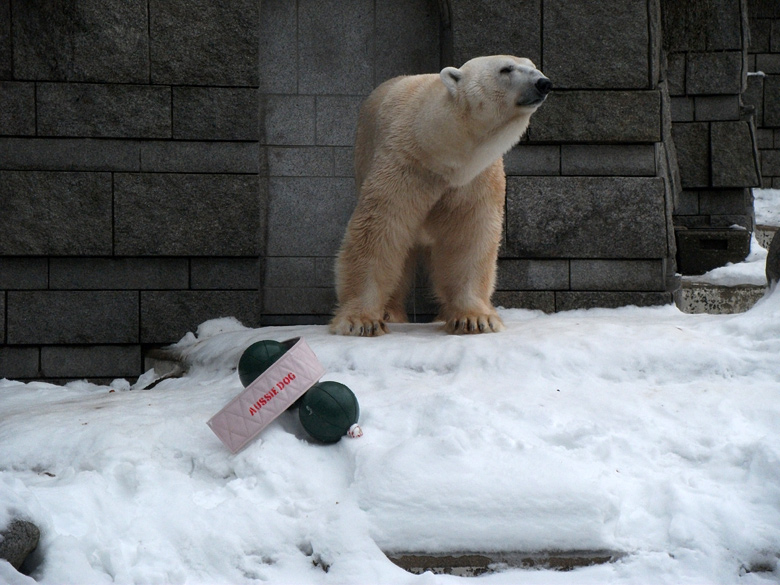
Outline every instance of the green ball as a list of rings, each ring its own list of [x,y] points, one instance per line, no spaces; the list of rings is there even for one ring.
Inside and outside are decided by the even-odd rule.
[[[272,340],[264,340],[251,344],[244,352],[239,361],[238,368],[238,372],[241,383],[245,387],[249,385],[285,353],[287,349],[283,344]]]
[[[336,442],[349,431],[350,427],[358,422],[359,414],[359,404],[353,392],[346,386],[337,382],[327,381],[315,384],[304,395],[299,408],[299,418],[305,430],[314,438],[325,443],[332,443]]]

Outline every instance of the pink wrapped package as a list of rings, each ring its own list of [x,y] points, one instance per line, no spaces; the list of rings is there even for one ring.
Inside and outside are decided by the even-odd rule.
[[[314,353],[302,338],[296,338],[281,343],[292,346],[284,354],[220,411],[209,420],[207,424],[232,453],[237,453],[259,434],[262,430],[290,406],[320,379],[325,372],[323,367]]]

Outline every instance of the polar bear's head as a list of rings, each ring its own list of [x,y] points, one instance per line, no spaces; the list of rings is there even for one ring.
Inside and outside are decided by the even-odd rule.
[[[505,120],[520,115],[530,115],[541,105],[552,88],[552,82],[539,71],[529,59],[505,55],[494,55],[471,59],[460,68],[446,67],[441,71],[440,76],[451,97],[458,103],[469,110],[472,116],[481,117],[488,116]]]

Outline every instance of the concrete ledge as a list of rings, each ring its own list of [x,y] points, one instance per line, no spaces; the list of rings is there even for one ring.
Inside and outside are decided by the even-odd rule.
[[[730,314],[746,312],[765,294],[767,286],[743,285],[730,287],[683,281],[681,288],[675,296],[675,303],[682,312],[692,314]]]
[[[474,577],[511,568],[536,569],[548,569],[560,571],[567,571],[577,568],[614,562],[624,557],[625,553],[613,551],[545,551],[539,552],[460,553],[444,554],[409,553],[396,553],[386,555],[394,564],[413,574],[421,574],[429,571],[435,574],[444,574],[469,577]]]

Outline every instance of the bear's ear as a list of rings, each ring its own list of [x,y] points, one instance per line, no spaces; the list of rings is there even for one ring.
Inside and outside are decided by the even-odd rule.
[[[452,67],[445,67],[440,73],[441,80],[447,88],[450,94],[454,97],[457,93],[457,84],[461,79],[463,74],[459,69]]]

